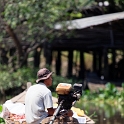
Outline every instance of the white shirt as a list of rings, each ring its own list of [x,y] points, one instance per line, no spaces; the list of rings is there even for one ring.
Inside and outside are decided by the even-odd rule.
[[[48,89],[44,83],[38,83],[40,84],[36,84],[30,87],[29,88],[26,94],[25,99],[25,110],[26,122],[29,124],[39,124],[42,120],[48,116],[48,114],[45,110],[45,109],[53,107],[52,95],[50,90]]]

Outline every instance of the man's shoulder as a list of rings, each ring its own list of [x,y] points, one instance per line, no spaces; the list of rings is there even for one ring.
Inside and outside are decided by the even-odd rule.
[[[45,92],[50,93],[51,93],[51,90],[46,87],[44,90]]]

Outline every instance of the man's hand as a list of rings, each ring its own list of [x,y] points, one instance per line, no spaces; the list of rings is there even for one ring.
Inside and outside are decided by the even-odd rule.
[[[54,114],[55,110],[54,108],[48,108],[47,111],[48,111],[48,115],[51,116]]]

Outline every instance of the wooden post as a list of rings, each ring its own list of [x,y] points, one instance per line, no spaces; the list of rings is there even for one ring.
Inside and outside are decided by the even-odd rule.
[[[85,77],[85,68],[84,65],[85,67],[84,62],[84,53],[81,49],[80,51],[80,65],[79,78],[80,78],[84,79]]]
[[[27,82],[27,89],[33,84],[31,82]]]
[[[49,67],[51,65],[52,59],[52,55],[51,44],[47,41],[45,42],[44,43],[44,56],[46,59],[46,63]]]
[[[114,66],[115,64],[115,59],[116,55],[115,54],[115,49],[112,49],[112,62]]]
[[[102,69],[102,52],[100,50],[98,54],[99,58],[98,56],[99,61],[98,59],[99,66],[98,64],[99,68],[98,66],[99,74],[100,75],[101,75]]]
[[[69,50],[68,53],[69,51],[68,56],[68,77],[71,77],[72,76],[72,72],[73,62],[73,50]]]
[[[108,59],[107,55],[108,53],[108,49],[106,48],[103,49],[103,55],[104,59],[103,63],[104,61],[104,66],[103,71],[104,75],[104,79],[108,79]]]
[[[93,71],[96,72],[97,68],[96,70],[97,66],[97,58],[96,51],[94,51],[93,54]]]
[[[34,52],[34,67],[39,67],[40,63],[40,58],[41,52],[41,48],[37,48]]]
[[[56,60],[56,75],[60,75],[61,73],[60,74],[61,66],[61,52],[62,51],[58,50],[58,54]]]

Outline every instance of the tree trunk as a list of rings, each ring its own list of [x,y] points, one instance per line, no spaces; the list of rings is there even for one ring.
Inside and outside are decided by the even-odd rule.
[[[18,53],[17,58],[18,56],[18,65],[20,65],[21,60],[22,62],[23,57],[23,53],[22,46],[19,40],[13,30],[8,24],[6,27],[6,29],[7,33],[12,37],[13,41],[16,46]]]

